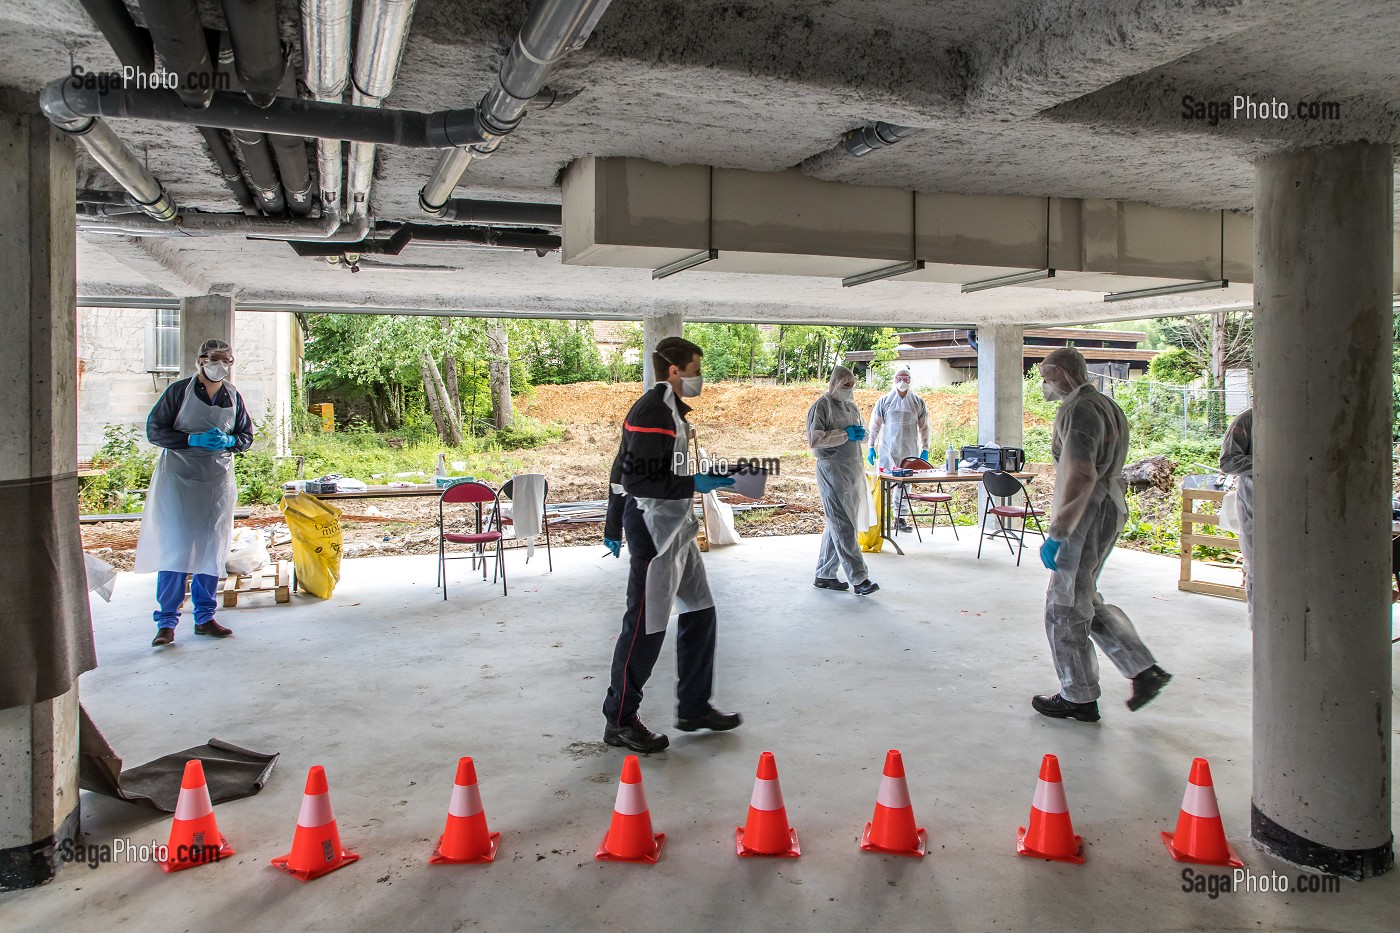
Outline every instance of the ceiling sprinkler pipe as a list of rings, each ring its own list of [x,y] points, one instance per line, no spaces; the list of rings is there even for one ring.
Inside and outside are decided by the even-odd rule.
[[[366,0],[361,15],[354,64],[352,104],[366,108],[379,108],[386,97],[391,93],[408,36],[416,0]],[[352,216],[367,215],[372,184],[376,146],[360,142],[352,142],[349,154],[346,186],[348,206]]]
[[[316,240],[355,243],[363,239],[368,231],[368,220],[354,219],[343,223],[338,212],[330,211],[318,219],[300,218],[292,219],[249,217],[239,214],[181,212],[169,223],[155,223],[147,218],[131,217],[110,219],[106,218],[79,217],[77,223],[79,231],[143,237],[228,236],[275,240]]]
[[[893,145],[910,136],[920,132],[920,128],[878,122],[847,132],[842,138],[842,143],[849,154],[859,157],[866,155],[873,151]]]
[[[341,104],[348,80],[351,48],[351,28],[352,0],[301,0],[301,18],[303,33],[303,54],[306,85],[311,96],[317,101]],[[323,210],[340,210],[343,173],[341,140],[317,139],[317,161]]]

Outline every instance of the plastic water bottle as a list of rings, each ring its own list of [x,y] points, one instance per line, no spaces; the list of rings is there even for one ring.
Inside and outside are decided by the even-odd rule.
[[[957,456],[954,448],[950,446],[947,449],[945,461],[945,473],[952,474],[957,472]]]
[[[445,453],[440,452],[437,457],[436,469],[434,474],[435,478],[446,478],[448,474],[445,458]]]

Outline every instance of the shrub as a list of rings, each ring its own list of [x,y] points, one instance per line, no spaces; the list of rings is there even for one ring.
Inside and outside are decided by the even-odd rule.
[[[87,478],[80,486],[79,501],[81,511],[89,513],[129,513],[141,511],[144,500],[158,456],[158,451],[141,449],[137,441],[142,435],[141,429],[133,425],[106,424],[103,429],[104,441],[92,457],[93,467],[105,470],[104,474]]]
[[[1149,365],[1149,379],[1180,385],[1189,384],[1201,376],[1204,370],[1201,361],[1197,355],[1182,347],[1175,347],[1161,353],[1153,359]]]

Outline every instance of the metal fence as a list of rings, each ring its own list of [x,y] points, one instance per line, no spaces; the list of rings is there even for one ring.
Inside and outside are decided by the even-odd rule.
[[[1250,404],[1247,392],[1241,397],[1238,387],[1219,389],[1184,386],[1143,379],[1128,380],[1095,373],[1091,378],[1099,389],[1111,395],[1123,409],[1133,429],[1135,441],[1218,441],[1224,434],[1234,413]]]

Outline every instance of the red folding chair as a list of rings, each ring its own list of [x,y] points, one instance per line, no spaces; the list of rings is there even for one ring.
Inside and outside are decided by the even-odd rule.
[[[439,502],[439,537],[438,584],[442,587],[444,600],[447,600],[446,560],[470,558],[474,569],[477,560],[481,561],[482,579],[485,580],[487,556],[485,549],[486,544],[494,544],[496,567],[493,573],[493,584],[498,572],[503,588],[503,595],[507,595],[502,534],[500,530],[500,496],[484,483],[473,481],[455,484],[444,490]],[[466,533],[446,531],[445,506],[450,504],[473,504],[475,522]],[[447,542],[470,545],[474,548],[468,553],[448,556],[445,546]],[[490,513],[483,515],[483,505],[491,503]]]
[[[1017,478],[1009,473],[1000,471],[988,471],[983,474],[982,484],[988,496],[981,517],[978,553],[979,560],[984,537],[1004,538],[1010,551],[1015,554],[1019,566],[1024,546],[1028,520],[1034,520],[1036,528],[1032,533],[1046,537],[1038,517],[1045,513],[1033,504],[1025,487]],[[996,516],[998,528],[995,532],[986,533],[986,522],[988,515]],[[1023,497],[1024,505],[1014,505],[1016,495]],[[1014,526],[1019,519],[1019,537]],[[1012,540],[1018,540],[1018,547],[1012,548]]]
[[[954,530],[955,540],[959,539],[951,511],[952,495],[944,491],[942,485],[938,483],[934,492],[921,492],[919,486],[905,487],[904,498],[911,503],[909,509],[916,534],[916,540],[922,541],[917,520],[921,515],[931,517],[931,531],[935,528],[940,505],[945,510],[949,524]],[[916,457],[906,457],[900,463],[900,468],[921,471],[930,471],[935,468],[927,460]],[[932,507],[931,511],[921,513],[917,509],[917,503],[929,503]]]

